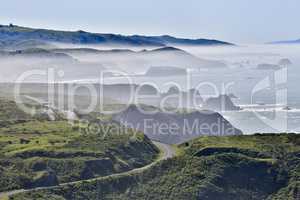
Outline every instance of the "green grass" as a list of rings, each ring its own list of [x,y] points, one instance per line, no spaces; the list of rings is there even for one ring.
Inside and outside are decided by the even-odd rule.
[[[6,125],[3,123],[9,121],[24,120],[31,119],[32,117],[20,109],[15,102],[1,98],[0,99],[0,128],[1,126],[2,125]]]
[[[0,174],[4,177],[0,182],[0,190],[2,191],[26,187],[35,186],[35,181],[39,174],[51,171],[54,171],[59,182],[67,182],[91,178],[129,170],[136,167],[145,165],[156,158],[158,151],[148,138],[139,133],[134,137],[133,133],[120,135],[115,133],[110,134],[103,138],[101,135],[94,134],[86,135],[73,127],[65,121],[32,121],[23,123],[9,126],[10,127],[0,128]],[[12,179],[13,183],[7,185],[6,183]],[[14,172],[17,176],[11,176]],[[54,183],[44,183],[48,185]]]
[[[14,195],[9,199],[47,199],[51,200],[58,199],[77,200],[94,199],[165,199],[180,199],[226,200],[255,199],[278,200],[284,199],[293,200],[298,198],[300,177],[300,135],[294,134],[263,134],[219,137],[209,136],[201,137],[174,147],[178,156],[168,160],[160,162],[139,172],[101,179],[93,179],[142,167],[154,161],[159,155],[159,151],[146,136],[140,133],[135,134],[132,130],[127,130],[127,134],[119,134],[116,124],[106,123],[101,127],[111,131],[107,135],[102,131],[96,133],[87,131],[89,127],[85,124],[74,126],[63,120],[55,121],[49,121],[26,115],[13,102],[0,100],[0,105],[4,106],[0,115],[4,123],[0,127],[0,191],[4,191],[25,188],[54,185],[61,183],[83,180],[92,179],[74,184],[41,191],[35,191]],[[110,116],[105,116],[96,112],[86,117],[92,121],[110,121]]]
[[[300,137],[297,135],[292,133],[288,134],[282,133],[284,134],[263,134],[249,135],[235,136],[221,137],[207,136],[196,139],[189,142],[187,148],[184,148],[187,146],[185,143],[180,145],[181,148],[185,149],[191,153],[203,148],[212,147],[233,147],[245,149],[249,149],[259,151],[271,151],[275,149],[273,148],[278,148],[282,147],[288,152],[294,152],[300,150]]]
[[[115,124],[108,123],[102,124],[100,132],[94,132],[88,129],[87,124],[70,124],[62,119],[58,121],[49,121],[33,116],[28,116],[20,110],[14,102],[6,100],[0,99],[1,110],[0,115],[5,120],[0,128],[0,192],[24,188],[53,185],[60,183],[82,180],[109,175],[130,170],[134,168],[146,165],[156,159],[159,151],[144,134],[138,133]],[[98,119],[91,116],[93,121]],[[126,131],[127,132],[119,132],[119,130]]]
[[[1,153],[7,156],[12,156],[18,153],[35,149],[43,149],[52,150],[59,149],[67,143],[81,134],[77,131],[72,130],[71,125],[64,121],[58,121],[52,122],[46,121],[42,122],[38,121],[29,121],[31,122],[22,123],[3,128],[0,129],[0,143],[6,143],[0,150],[0,154]],[[28,144],[22,143],[19,141],[23,139],[28,140]]]
[[[14,199],[36,199],[37,197],[51,199],[83,200],[84,199],[137,199],[153,199],[157,200],[164,199],[177,199],[230,200],[252,199],[257,200],[267,199],[268,200],[276,200],[283,199],[294,200],[298,199],[295,195],[298,191],[300,179],[300,159],[298,156],[300,145],[300,135],[292,134],[263,134],[263,135],[216,137],[201,137],[177,147],[178,156],[174,158],[159,163],[140,173],[103,180],[97,180],[72,186],[66,186],[53,189],[16,195]]]

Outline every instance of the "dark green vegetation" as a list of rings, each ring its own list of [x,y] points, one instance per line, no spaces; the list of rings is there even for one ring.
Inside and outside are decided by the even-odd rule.
[[[36,116],[31,116],[21,111],[14,102],[0,99],[0,155],[0,191],[8,191],[17,189],[56,185],[62,183],[88,179],[126,171],[149,164],[158,156],[158,150],[147,137],[139,133],[135,134],[130,129],[125,132],[118,132],[117,125],[108,123],[102,125],[100,131],[86,131],[86,127],[80,126],[75,126],[62,119],[52,121]]]
[[[300,136],[295,134],[266,134],[262,135],[245,136],[203,137],[181,145],[179,149],[180,155],[175,158],[164,161],[139,174],[82,183],[70,186],[65,186],[53,189],[19,194],[10,199],[106,199],[177,199],[238,200],[256,199],[259,200],[265,199],[270,200],[288,200],[299,199],[300,195],[299,185],[300,163],[299,152],[300,154]]]
[[[27,119],[31,118],[30,116],[17,107],[17,106],[13,101],[5,100],[1,98],[0,99],[0,122],[6,121]]]
[[[40,46],[48,46],[43,42],[57,42],[79,44],[101,44],[120,45],[143,46],[155,46],[178,45],[231,45],[233,44],[217,40],[199,39],[187,39],[177,38],[169,36],[141,36],[137,35],[131,36],[126,36],[114,34],[107,34],[91,33],[79,30],[75,32],[65,31],[60,31],[41,29],[36,29],[18,26],[12,24],[8,26],[4,25],[0,25],[0,47],[16,47],[20,48],[20,43],[27,47],[31,47],[35,45]]]

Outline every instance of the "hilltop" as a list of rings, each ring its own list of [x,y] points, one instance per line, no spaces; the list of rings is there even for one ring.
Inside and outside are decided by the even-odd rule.
[[[221,61],[200,58],[182,49],[168,46],[164,47],[161,47],[148,50],[135,51],[128,49],[122,49],[100,50],[89,48],[70,48],[52,49],[51,51],[55,53],[60,53],[67,54],[75,58],[88,61],[89,60],[93,60],[110,66],[114,66],[123,67],[125,71],[131,71],[135,72],[144,71],[152,66],[169,66],[183,68],[191,68],[196,69],[203,68],[212,69],[221,68],[225,68],[228,66]]]
[[[204,135],[226,136],[227,135],[238,135],[242,134],[242,131],[234,127],[223,116],[218,113],[210,111],[199,111],[187,113],[168,113],[159,111],[152,113],[142,109],[134,105],[130,105],[127,109],[120,113],[113,116],[113,120],[120,122],[121,124],[128,125],[133,129],[137,129],[143,132],[151,139],[155,141],[159,141],[163,143],[172,144],[177,144]]]
[[[188,39],[178,38],[166,35],[164,36],[141,36],[139,35],[127,36],[116,34],[92,33],[80,30],[78,31],[65,31],[42,29],[38,29],[14,25],[0,25],[0,46],[4,47],[12,45],[16,45],[25,41],[30,40],[33,44],[35,40],[38,46],[45,46],[44,42],[60,43],[81,44],[105,44],[110,45],[149,46],[153,46],[160,47],[158,46],[179,45],[201,45],[199,46],[208,45],[234,45],[227,42],[217,40],[203,39]]]

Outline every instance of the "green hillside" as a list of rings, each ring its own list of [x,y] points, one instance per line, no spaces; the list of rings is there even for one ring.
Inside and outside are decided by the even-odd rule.
[[[1,100],[1,116],[3,126],[0,126],[0,192],[13,190],[56,185],[62,183],[94,178],[122,172],[126,171],[149,164],[155,160],[158,155],[159,151],[156,146],[152,144],[150,140],[141,133],[136,134],[132,131],[126,129],[127,132],[118,132],[117,125],[109,123],[103,124],[99,132],[86,131],[86,127],[72,125],[63,120],[53,121],[38,118],[38,116],[31,116],[21,111],[14,102],[10,101]]]
[[[202,137],[185,144],[180,145],[179,149],[180,155],[175,158],[164,161],[141,173],[137,174],[102,180],[81,183],[74,185],[16,195],[12,199],[104,199],[155,199],[159,200],[172,199],[230,200],[264,199],[273,200],[286,199],[288,200],[299,199],[299,177],[300,171],[299,164],[300,136],[295,134],[266,134],[262,135],[258,134],[250,136],[206,137]]]
[[[94,33],[86,32],[81,30],[75,31],[65,31],[42,29],[38,29],[18,26],[11,24],[9,25],[0,25],[0,48],[3,47],[17,46],[21,43],[27,44],[36,43],[38,46],[43,45],[47,42],[56,42],[76,44],[111,44],[120,45],[143,46],[152,46],[156,47],[178,45],[192,45],[196,46],[198,45],[202,46],[213,45],[232,45],[234,44],[218,40],[206,39],[192,39],[178,38],[166,35],[164,36],[147,36],[137,35],[129,36],[117,34],[108,34]]]

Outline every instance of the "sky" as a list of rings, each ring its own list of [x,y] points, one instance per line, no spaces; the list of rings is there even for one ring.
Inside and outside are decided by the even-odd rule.
[[[230,42],[247,44],[252,43],[258,44],[272,41],[300,39],[300,28],[299,24],[300,14],[299,10],[300,6],[300,0],[87,0],[83,1],[69,0],[1,0],[0,24],[7,24],[12,23],[16,25],[64,30],[83,30],[92,32],[125,34],[128,35],[138,34],[149,35],[163,35],[167,34],[179,37],[192,38],[206,38],[222,40]]]

